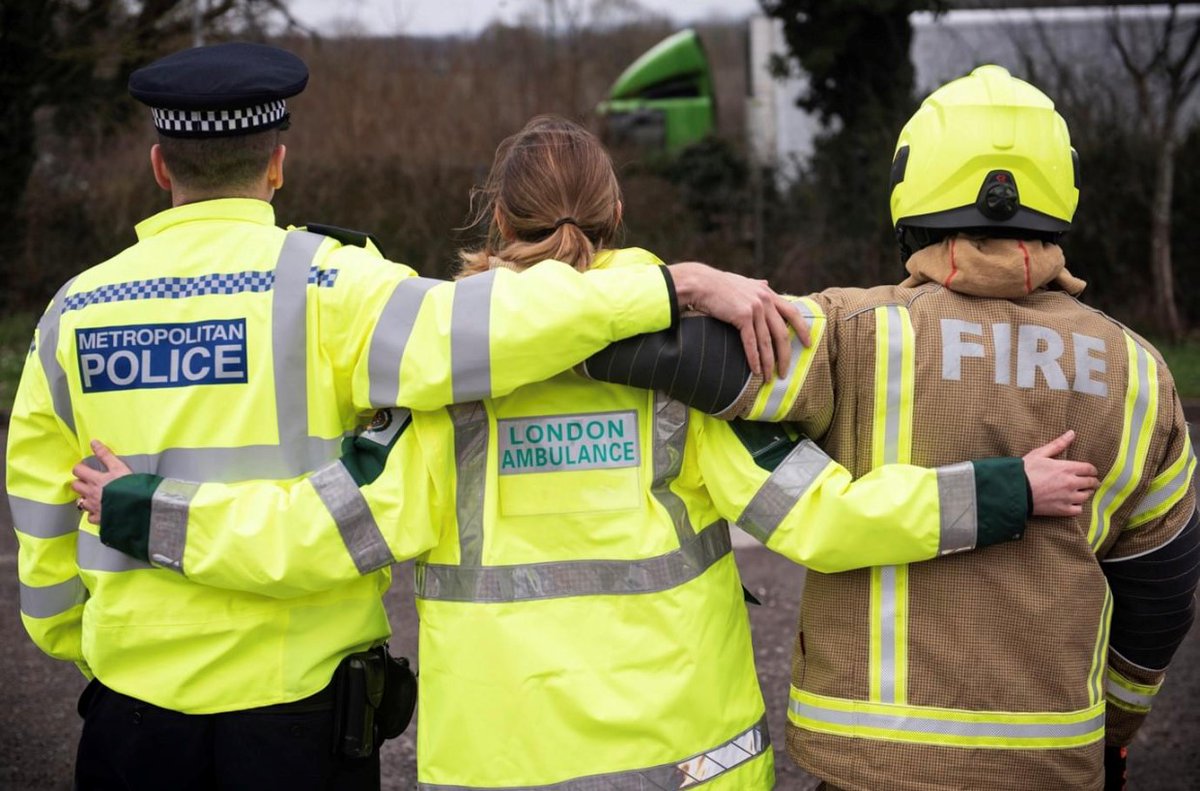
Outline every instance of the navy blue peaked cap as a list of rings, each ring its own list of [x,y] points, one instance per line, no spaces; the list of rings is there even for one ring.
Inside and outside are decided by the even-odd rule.
[[[133,97],[151,108],[156,128],[164,135],[179,137],[214,137],[240,135],[286,126],[289,117],[284,100],[298,94],[305,88],[308,78],[308,68],[298,56],[277,47],[250,43],[228,43],[189,49],[162,58],[134,72],[129,79],[129,91]]]

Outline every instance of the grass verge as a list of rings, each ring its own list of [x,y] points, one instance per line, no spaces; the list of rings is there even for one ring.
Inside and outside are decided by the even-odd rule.
[[[1162,344],[1157,346],[1174,378],[1177,390],[1181,398],[1187,400],[1200,400],[1200,341],[1189,340],[1178,344]]]

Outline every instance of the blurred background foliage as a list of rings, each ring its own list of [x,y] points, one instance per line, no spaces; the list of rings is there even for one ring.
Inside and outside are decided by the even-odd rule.
[[[124,94],[131,70],[202,35],[207,40],[271,40],[300,54],[313,72],[307,92],[293,100],[286,185],[274,201],[281,224],[320,222],[371,231],[389,256],[429,275],[449,275],[458,248],[479,238],[465,228],[470,188],[484,179],[497,143],[537,113],[558,113],[597,128],[594,107],[626,65],[673,30],[667,20],[639,10],[632,0],[533,3],[523,24],[491,26],[472,38],[369,37],[360,29],[308,31],[288,16],[286,0],[209,0],[198,20],[193,3],[176,0],[0,0],[0,265],[0,410],[6,408],[35,317],[63,281],[134,242],[133,225],[169,205],[150,177],[147,152],[154,139],[148,116]],[[903,274],[891,234],[886,199],[888,167],[898,129],[915,107],[908,13],[979,4],[913,0],[760,0],[764,11],[785,20],[785,38],[812,79],[809,94],[796,98],[828,123],[810,162],[791,183],[757,176],[747,154],[742,108],[746,91],[747,38],[744,23],[699,25],[716,81],[719,134],[670,159],[636,150],[613,150],[626,201],[626,243],[649,248],[667,260],[696,259],[770,280],[781,290],[804,292],[831,286],[897,282]],[[1181,332],[1164,329],[1151,280],[1151,244],[1162,136],[1104,80],[1091,79],[1056,62],[1050,36],[1024,43],[1025,74],[1057,100],[1081,158],[1083,195],[1073,231],[1065,241],[1068,265],[1091,284],[1084,298],[1123,321],[1175,341],[1166,351],[1185,392],[1200,396],[1200,353],[1194,352],[1189,331],[1200,319],[1200,128],[1179,119],[1168,230]]]

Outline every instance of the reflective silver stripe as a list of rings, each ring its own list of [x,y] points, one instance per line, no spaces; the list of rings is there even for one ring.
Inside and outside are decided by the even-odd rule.
[[[497,269],[462,279],[456,283],[452,307],[451,332],[452,390],[454,401],[459,403],[491,396],[490,328],[490,314],[492,291]]]
[[[61,614],[85,602],[88,597],[88,592],[80,577],[76,576],[60,583],[42,587],[30,586],[20,582],[19,588],[20,610],[25,616],[33,618],[47,618]]]
[[[371,337],[368,353],[369,397],[371,404],[378,407],[389,407],[399,403],[399,376],[407,345],[425,295],[432,287],[444,281],[426,278],[410,277],[398,283],[381,313]]]
[[[1130,517],[1130,521],[1154,509],[1173,498],[1179,495],[1180,491],[1191,485],[1192,479],[1192,468],[1195,461],[1194,452],[1189,443],[1188,452],[1188,459],[1177,473],[1158,490],[1148,494],[1142,499]]]
[[[73,533],[78,529],[82,513],[71,503],[50,505],[12,495],[8,496],[15,529],[24,535],[42,539],[54,538]]]
[[[768,751],[772,745],[765,716],[751,727],[724,743],[677,762],[641,769],[582,777],[551,784],[532,786],[524,784],[518,787],[524,791],[676,791],[696,787],[701,783],[718,778]],[[515,791],[518,786],[492,787],[417,783],[418,791]]]
[[[289,231],[286,236],[276,264],[272,309],[272,357],[280,450],[286,455],[302,457],[307,449],[308,429],[307,390],[307,293],[309,272],[318,250],[327,237],[305,231]],[[310,470],[329,459],[325,457],[317,459],[307,458]],[[264,475],[260,473],[253,477],[260,478]]]
[[[1106,677],[1105,682],[1105,690],[1108,696],[1132,706],[1148,709],[1152,707],[1157,691],[1148,694],[1132,691],[1110,677]]]
[[[189,504],[201,484],[168,478],[160,482],[151,499],[151,510],[149,523],[148,556],[152,562],[181,573],[186,544]]]
[[[800,718],[833,725],[880,729],[899,732],[948,736],[984,737],[1017,739],[1026,738],[1066,738],[1084,736],[1103,728],[1105,715],[1102,709],[1092,717],[1078,722],[1056,723],[1017,723],[998,720],[977,720],[966,721],[914,716],[905,714],[888,714],[838,710],[820,707],[794,699],[789,700],[789,712]]]
[[[489,450],[489,429],[487,412],[481,401],[472,403],[452,405],[449,409],[454,425],[456,472],[456,510],[460,547],[460,564],[466,566],[479,566],[482,562],[483,526],[487,463]]]
[[[888,331],[888,374],[885,425],[884,464],[894,463],[898,461],[899,450],[901,411],[901,398],[903,383],[903,334],[900,307],[892,305],[887,307],[886,311]]]
[[[896,643],[897,581],[897,566],[881,566],[881,614],[880,679],[881,701],[886,702],[896,702],[896,658],[895,647]]]
[[[787,515],[812,487],[816,480],[832,461],[815,443],[805,440],[796,446],[771,474],[751,500],[737,521],[738,526],[760,541],[766,544]]]
[[[1092,549],[1098,549],[1105,539],[1109,531],[1106,515],[1112,507],[1118,495],[1125,487],[1138,469],[1138,459],[1137,448],[1141,437],[1150,398],[1149,361],[1148,354],[1141,344],[1135,342],[1137,361],[1136,367],[1138,386],[1138,392],[1134,405],[1133,413],[1129,416],[1130,424],[1128,443],[1125,449],[1125,461],[1118,477],[1103,493],[1096,507],[1096,512],[1100,523],[1092,544]]]
[[[148,473],[173,478],[211,482],[235,482],[260,479],[285,479],[297,477],[338,457],[342,437],[326,439],[309,436],[299,448],[273,445],[262,445],[235,447],[173,448],[154,454],[122,454],[121,458],[136,473]],[[87,458],[88,464],[96,468],[97,461],[94,456]]]
[[[391,564],[394,558],[362,493],[354,480],[341,462],[335,462],[316,472],[309,481],[334,520],[345,545],[360,574],[365,574]]]
[[[678,549],[660,556],[634,560],[576,560],[505,566],[463,566],[416,563],[415,589],[417,597],[432,600],[491,603],[596,595],[639,594],[669,590],[697,578],[731,551],[728,524],[717,521]]]
[[[886,310],[888,345],[888,363],[887,396],[885,418],[884,463],[896,463],[899,459],[899,453],[904,352],[902,318],[899,306],[891,305]],[[896,702],[896,618],[898,606],[897,577],[898,571],[895,565],[880,568],[881,592],[880,692],[882,702]]]
[[[684,501],[670,489],[671,482],[677,478],[681,470],[688,429],[689,411],[687,406],[660,392],[656,392],[653,432],[653,479],[651,490],[654,497],[667,512],[673,523],[681,544],[691,541],[695,534]]]
[[[776,378],[761,416],[765,420],[770,420],[775,414],[782,404],[786,393],[792,383],[793,378],[799,375],[803,353],[805,349],[798,336],[793,333],[790,339],[790,361],[789,368],[784,376]],[[799,300],[792,303],[800,314],[811,323],[814,315],[809,306]]]
[[[37,354],[48,383],[55,412],[59,418],[74,434],[75,425],[69,383],[65,372],[57,359],[57,351],[60,329],[60,321],[66,294],[76,278],[72,278],[58,290],[51,306],[41,318],[38,325],[38,335]]]
[[[148,563],[124,554],[101,543],[97,535],[82,530],[78,532],[77,547],[77,564],[80,569],[92,571],[117,572],[150,569],[155,568]]]
[[[939,556],[974,549],[977,539],[977,508],[974,467],[970,462],[936,468],[940,514],[940,533]]]

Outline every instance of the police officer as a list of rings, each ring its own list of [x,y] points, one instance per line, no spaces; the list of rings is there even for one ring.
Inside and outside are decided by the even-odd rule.
[[[509,271],[459,285],[418,278],[411,269],[385,261],[367,238],[322,227],[286,232],[276,227],[269,199],[283,184],[288,99],[303,90],[309,74],[301,59],[274,47],[236,43],[179,52],[133,74],[129,91],[150,106],[160,142],[150,151],[154,178],[172,196],[172,207],[137,225],[138,243],[65,283],[39,323],[14,404],[9,432],[7,485],[18,538],[21,617],[32,638],[47,654],[76,663],[91,681],[78,706],[85,721],[75,774],[79,788],[378,787],[378,756],[349,760],[331,753],[331,678],[344,657],[385,641],[389,625],[379,597],[390,580],[385,569],[313,595],[285,601],[201,587],[182,577],[182,543],[151,539],[146,564],[103,546],[72,503],[71,470],[95,436],[103,436],[141,472],[226,481],[293,478],[336,457],[340,441],[364,410],[401,403],[428,407],[505,392],[562,370],[614,339],[671,325],[680,301],[708,306],[741,324],[766,359],[790,309],[778,307],[764,285],[693,265],[617,278],[550,263],[519,277]],[[193,491],[180,486],[149,509],[154,524],[167,525],[184,512]]]
[[[769,789],[774,785],[773,758],[753,661],[749,627],[726,520],[756,531],[773,550],[824,572],[919,560],[1012,539],[1023,531],[1027,502],[1021,459],[999,459],[927,469],[891,464],[857,481],[809,441],[753,423],[735,428],[647,390],[594,383],[569,372],[500,397],[411,416],[385,411],[340,460],[295,483],[198,484],[139,474],[115,480],[103,489],[102,539],[147,561],[146,544],[169,532],[183,548],[183,573],[196,582],[281,597],[302,596],[414,555],[423,665],[418,762],[420,788],[676,787],[701,782],[711,789]],[[475,278],[499,266],[524,269],[550,254],[577,267],[627,272],[645,268],[645,251],[609,249],[621,216],[617,185],[607,153],[593,135],[563,119],[537,118],[500,146],[487,193],[494,199],[481,213],[495,219],[488,249],[463,254]],[[155,524],[149,512],[180,486],[195,490],[185,512],[169,524]],[[91,481],[125,471],[106,455],[107,474],[80,473]],[[1041,459],[1046,465],[1091,472],[1090,466]]]

